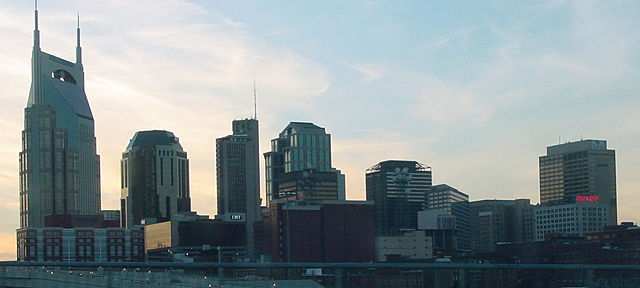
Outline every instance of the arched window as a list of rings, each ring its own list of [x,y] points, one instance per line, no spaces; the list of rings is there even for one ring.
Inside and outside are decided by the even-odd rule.
[[[60,69],[53,72],[52,73],[52,78],[54,78],[64,82],[67,82],[75,85],[76,83],[76,81],[70,73],[64,70]]]

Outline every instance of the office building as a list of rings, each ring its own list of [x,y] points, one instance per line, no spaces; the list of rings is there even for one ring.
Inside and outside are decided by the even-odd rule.
[[[256,258],[255,247],[254,225],[260,218],[260,204],[259,149],[258,119],[246,119],[244,120],[233,120],[232,125],[232,135],[216,139],[216,169],[217,191],[217,211],[219,219],[234,220],[243,220],[246,224],[246,240],[248,254],[252,261]]]
[[[427,197],[427,208],[432,209],[444,209],[447,213],[447,214],[455,216],[456,220],[456,248],[459,250],[468,250],[471,248],[470,241],[470,231],[471,227],[469,199],[468,195],[446,184],[432,185],[432,187]]]
[[[473,251],[481,253],[486,253],[495,252],[496,243],[501,242],[529,242],[534,240],[534,230],[533,207],[530,203],[530,199],[517,199],[515,200],[483,200],[470,202],[471,218],[471,242]]]
[[[540,200],[542,204],[558,202],[565,203],[574,203],[577,196],[598,196],[600,203],[608,206],[608,225],[617,225],[617,204],[615,151],[607,148],[607,142],[603,140],[593,140],[589,139],[547,147],[547,155],[539,157],[540,189]]]
[[[271,140],[271,151],[264,153],[266,170],[266,189],[267,205],[273,200],[279,198],[280,183],[285,173],[307,170],[317,172],[326,172],[330,171],[336,173],[338,184],[338,196],[332,200],[345,200],[345,177],[340,171],[332,167],[331,156],[331,135],[326,133],[325,129],[312,123],[300,122],[290,122],[277,138]]]
[[[173,133],[161,130],[137,131],[122,155],[121,166],[121,217],[122,227],[130,227],[141,224],[144,219],[146,224],[170,220],[174,214],[190,211],[189,162],[186,153]]]
[[[263,219],[265,238],[263,250],[264,254],[270,256],[273,262],[326,262],[330,263],[343,262],[367,262],[375,260],[374,213],[373,203],[369,201],[347,201],[331,200],[319,201],[310,206],[303,202],[292,200],[287,201],[279,199],[272,201]]]
[[[431,188],[432,182],[430,167],[415,161],[388,160],[377,164],[366,171],[366,200],[375,202],[376,218],[376,236],[393,236],[400,235],[400,231],[404,229],[417,229],[417,212],[425,208],[427,196]]]
[[[555,234],[586,237],[588,233],[602,232],[606,224],[608,217],[608,205],[600,204],[594,201],[584,202],[586,201],[580,201],[574,203],[558,205],[538,205],[534,207],[535,215],[535,240],[539,241],[546,240],[548,235],[553,235]]]
[[[100,215],[100,178],[99,157],[96,153],[96,140],[94,130],[94,119],[84,90],[85,85],[80,42],[80,28],[77,28],[76,60],[72,62],[44,52],[40,49],[40,35],[38,27],[38,12],[36,8],[35,13],[35,25],[31,67],[32,75],[29,97],[24,113],[24,129],[22,133],[22,150],[19,155],[20,228],[30,227],[39,228],[44,226],[44,217],[51,214],[84,215]]]

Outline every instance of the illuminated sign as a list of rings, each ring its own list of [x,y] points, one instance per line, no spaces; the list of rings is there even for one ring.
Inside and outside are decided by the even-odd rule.
[[[230,216],[231,220],[242,220],[242,215],[236,214],[234,214]]]
[[[577,202],[587,203],[591,203],[598,202],[599,200],[599,196],[597,195],[580,195],[575,197]]]

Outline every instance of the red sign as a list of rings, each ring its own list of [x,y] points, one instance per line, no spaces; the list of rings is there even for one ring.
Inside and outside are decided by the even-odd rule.
[[[579,195],[581,196],[576,196],[576,201],[578,202],[591,203],[598,202],[599,200],[599,196],[597,195]]]

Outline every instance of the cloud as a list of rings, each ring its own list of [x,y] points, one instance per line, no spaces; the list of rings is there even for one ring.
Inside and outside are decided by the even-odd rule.
[[[364,77],[363,76],[363,81],[368,82],[380,79],[380,78],[384,77],[385,73],[384,68],[377,66],[379,65],[367,64],[350,64],[351,68],[361,73]]]

